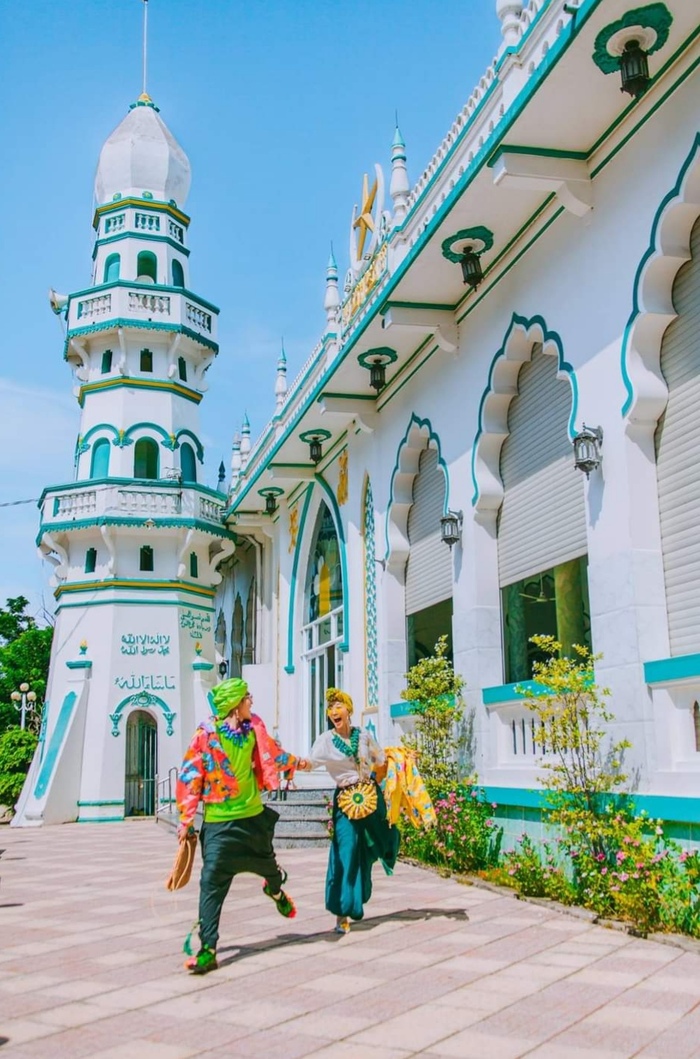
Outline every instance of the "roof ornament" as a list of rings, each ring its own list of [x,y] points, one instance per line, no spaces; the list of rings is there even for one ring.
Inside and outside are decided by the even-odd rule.
[[[399,226],[406,217],[410,190],[406,161],[406,148],[398,124],[398,116],[397,114],[395,132],[392,145],[391,162],[392,168],[390,184],[390,193],[394,206],[394,223]]]
[[[337,327],[338,310],[340,305],[340,296],[338,286],[338,268],[334,253],[332,243],[326,271],[326,288],[323,305],[326,315],[329,332],[335,332]]]
[[[520,34],[520,17],[522,13],[524,5],[523,0],[496,0],[496,12],[498,17],[501,22],[501,29],[505,47],[513,47],[517,44]]]
[[[241,454],[241,437],[237,432],[233,438],[232,444],[231,465],[231,490],[235,489],[241,474],[242,465]]]
[[[250,424],[247,412],[245,412],[241,432],[240,448],[241,464],[242,470],[246,467],[248,462],[251,445],[250,436],[251,431]]]
[[[384,177],[381,167],[375,163],[375,177],[371,184],[366,173],[363,178],[362,194],[360,206],[354,205],[350,229],[350,264],[352,273],[357,277],[361,273],[377,247],[381,232],[381,225],[384,203]]]
[[[142,97],[147,96],[147,47],[148,25],[148,0],[143,0],[143,38],[142,59],[143,67],[142,90]]]
[[[276,414],[279,414],[283,406],[287,391],[287,362],[283,339],[282,340],[281,351],[277,363],[277,372],[275,386],[275,406]]]

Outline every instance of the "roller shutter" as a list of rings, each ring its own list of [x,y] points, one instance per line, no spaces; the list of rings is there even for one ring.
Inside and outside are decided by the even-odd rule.
[[[452,555],[449,547],[441,541],[440,519],[444,512],[445,492],[445,476],[438,463],[437,450],[428,447],[420,456],[419,467],[413,486],[413,500],[408,519],[409,558],[407,562],[405,585],[406,613],[413,614],[452,596],[453,586]]]
[[[694,226],[691,237],[692,259],[679,270],[673,288],[673,304],[678,316],[668,327],[663,337],[661,353],[661,370],[669,391],[668,403],[656,431],[657,472],[662,543],[671,654],[676,656],[700,651],[700,465],[700,220]]]
[[[509,434],[502,447],[500,468],[505,493],[498,520],[498,548],[500,585],[507,585],[587,553],[587,531],[583,476],[574,466],[572,445],[568,433],[572,394],[568,379],[557,379],[557,357],[544,354],[539,344],[534,347],[532,359],[521,367],[518,379],[518,394],[511,403],[508,418]]]

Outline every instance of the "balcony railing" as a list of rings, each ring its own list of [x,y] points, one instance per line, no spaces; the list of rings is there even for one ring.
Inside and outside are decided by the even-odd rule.
[[[155,322],[182,326],[201,335],[209,341],[216,341],[216,311],[205,305],[201,305],[187,292],[177,293],[171,288],[152,286],[131,286],[125,283],[120,283],[103,292],[71,296],[68,315],[68,331],[99,322],[102,326],[111,319]]]
[[[92,486],[90,482],[47,490],[42,505],[42,526],[48,530],[55,524],[102,517],[117,517],[121,516],[141,518],[175,517],[192,518],[215,524],[221,524],[226,501],[204,493],[195,486],[165,485],[159,482],[143,483],[134,481],[133,485],[129,484],[112,485],[108,483]]]

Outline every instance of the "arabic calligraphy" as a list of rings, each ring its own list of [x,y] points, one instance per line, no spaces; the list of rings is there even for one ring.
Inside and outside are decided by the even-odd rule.
[[[165,656],[170,654],[170,635],[164,634],[142,634],[128,633],[121,636],[121,653],[125,655],[140,655],[144,656],[155,654]]]
[[[189,630],[190,637],[195,640],[200,640],[210,632],[212,627],[211,614],[207,613],[197,613],[190,610],[183,610],[180,614],[180,628]]]
[[[137,675],[132,673],[130,676],[118,676],[114,678],[114,684],[122,690],[124,689],[135,692],[140,691],[151,691],[174,690],[176,686],[174,677],[170,676],[156,675]]]

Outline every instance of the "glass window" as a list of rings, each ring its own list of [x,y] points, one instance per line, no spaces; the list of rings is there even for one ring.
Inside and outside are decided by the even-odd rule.
[[[186,360],[182,357],[178,357],[178,372],[180,380],[187,381],[187,365]]]
[[[446,635],[448,646],[448,657],[452,660],[452,616],[453,610],[452,597],[407,616],[407,651],[409,668],[421,659],[433,655],[436,642],[441,636]]]
[[[102,353],[101,368],[101,373],[106,374],[110,373],[112,369],[112,359],[113,355],[111,350],[106,350]]]
[[[158,478],[159,470],[158,466],[159,462],[158,444],[152,438],[141,438],[136,443],[134,451],[134,478],[141,479],[153,480]]]
[[[188,443],[183,443],[180,448],[180,458],[182,478],[183,482],[190,483],[196,483],[197,479],[195,454],[192,446]]]
[[[143,372],[153,372],[153,352],[147,349],[142,349],[140,355],[140,370]]]
[[[90,475],[90,479],[99,479],[108,477],[110,456],[110,441],[105,438],[100,438],[94,444],[92,448],[91,458]]]
[[[104,270],[104,277],[103,282],[106,283],[116,282],[119,278],[120,272],[120,255],[116,252],[115,254],[111,254],[106,258]]]
[[[140,554],[139,571],[154,571],[154,554],[152,546],[144,546],[140,548]]]
[[[329,508],[323,504],[319,513],[313,540],[306,582],[306,623],[311,622],[330,613],[343,603],[343,591],[339,545],[336,529]]]
[[[85,567],[85,573],[94,573],[96,568],[96,563],[97,553],[95,548],[90,548],[86,550]]]
[[[157,278],[157,260],[155,255],[151,252],[146,251],[138,254],[137,263],[137,282],[155,283]]]
[[[551,635],[561,642],[564,655],[570,655],[574,643],[591,648],[590,625],[590,611],[587,581],[587,557],[583,556],[501,588],[501,598],[506,684],[531,679],[534,662],[544,660],[544,656],[529,639],[536,635]]]
[[[182,265],[179,260],[173,260],[172,265],[172,272],[173,286],[178,287],[184,287],[184,273]]]

